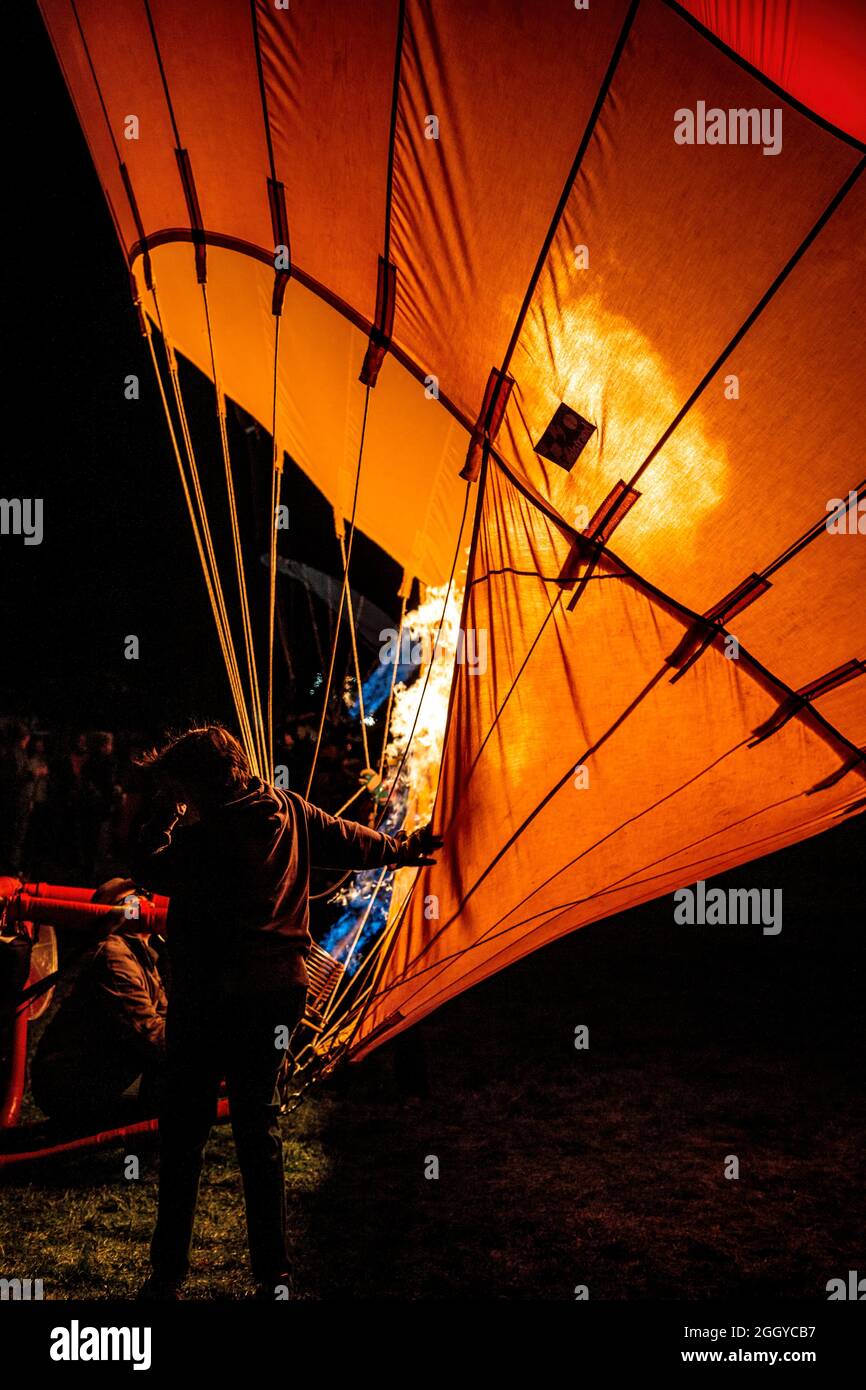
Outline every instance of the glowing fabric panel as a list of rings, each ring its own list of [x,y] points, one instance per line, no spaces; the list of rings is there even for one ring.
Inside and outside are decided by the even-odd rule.
[[[362,1056],[366,1037],[381,1041],[463,989],[560,935],[828,828],[839,813],[865,794],[864,765],[825,790],[807,793],[850,761],[851,752],[807,711],[752,748],[751,734],[777,710],[786,695],[743,660],[730,660],[714,645],[678,683],[666,661],[690,624],[687,617],[608,565],[600,566],[574,610],[553,577],[565,568],[571,537],[494,467],[489,472],[465,623],[490,635],[490,659],[484,672],[458,665],[452,723],[444,757],[436,826],[447,837],[436,868],[423,870],[355,1045]]]

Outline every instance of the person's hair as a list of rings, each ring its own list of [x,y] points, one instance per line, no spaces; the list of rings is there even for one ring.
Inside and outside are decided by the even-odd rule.
[[[246,752],[240,743],[224,726],[215,723],[192,728],[170,738],[162,748],[150,750],[135,759],[136,765],[148,768],[186,788],[206,806],[221,804],[245,788],[253,773]]]

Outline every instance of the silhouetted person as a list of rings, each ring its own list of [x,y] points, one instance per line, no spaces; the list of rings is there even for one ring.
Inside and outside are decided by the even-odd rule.
[[[167,933],[172,979],[167,1025],[167,1058],[164,1098],[160,1113],[161,1152],[158,1219],[151,1246],[152,1274],[141,1291],[142,1298],[175,1298],[187,1272],[204,1148],[214,1119],[220,1080],[226,1079],[234,1138],[243,1182],[252,1272],[262,1292],[270,1292],[287,1279],[286,1214],[277,1081],[290,1036],[303,1013],[307,986],[305,959],[309,946],[309,885],[311,865],[334,869],[432,863],[426,856],[441,843],[427,828],[406,838],[388,836],[351,821],[336,819],[293,793],[269,786],[253,775],[242,745],[220,725],[209,725],[181,735],[147,760],[157,771],[165,794],[155,816],[145,827],[133,870],[142,886],[171,896]]]

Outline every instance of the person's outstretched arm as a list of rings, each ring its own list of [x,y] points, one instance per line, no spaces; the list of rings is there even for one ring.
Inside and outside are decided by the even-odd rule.
[[[436,862],[430,855],[443,844],[441,837],[434,836],[429,825],[411,835],[390,836],[353,821],[334,817],[308,802],[303,802],[308,828],[312,864],[317,867],[339,869],[361,869],[388,866],[428,865]]]

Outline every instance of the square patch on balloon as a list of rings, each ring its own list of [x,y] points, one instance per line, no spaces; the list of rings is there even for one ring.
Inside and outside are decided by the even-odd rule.
[[[571,469],[590,438],[596,427],[564,403],[561,403],[535,447],[536,452],[567,471]]]

